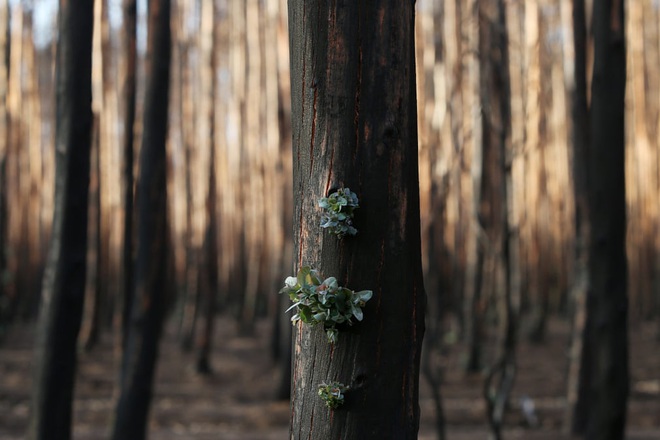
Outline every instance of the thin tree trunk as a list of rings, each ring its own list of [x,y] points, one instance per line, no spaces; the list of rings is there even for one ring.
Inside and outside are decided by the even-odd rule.
[[[28,438],[32,440],[41,439],[69,439],[71,434],[72,407],[77,348],[76,343],[80,325],[84,299],[86,250],[87,244],[88,193],[92,115],[91,108],[91,70],[93,19],[93,2],[88,0],[60,1],[56,78],[56,158],[57,162],[56,197],[52,239],[47,269],[44,279],[37,347],[36,370]]]
[[[99,156],[100,138],[100,121],[99,114],[94,115],[92,142],[90,158],[89,209],[87,232],[88,236],[87,257],[86,261],[87,269],[85,291],[85,301],[83,319],[79,339],[79,343],[85,351],[90,351],[98,341],[100,329],[100,314],[101,308],[100,299],[100,263],[99,252],[101,247],[100,238],[100,188],[99,184],[100,172],[100,160]]]
[[[148,414],[151,398],[159,343],[166,304],[167,247],[168,237],[167,222],[166,143],[168,115],[169,75],[171,51],[170,0],[151,0],[149,4],[148,39],[147,49],[150,55],[146,70],[147,79],[143,122],[142,145],[140,153],[140,172],[137,185],[137,221],[137,250],[135,272],[135,290],[126,349],[122,363],[121,388],[115,411],[115,418],[111,438],[115,440],[133,439],[137,440],[146,438]]]
[[[587,242],[589,235],[589,221],[587,183],[589,154],[589,109],[587,101],[587,54],[589,43],[587,36],[587,13],[584,0],[573,0],[572,23],[575,54],[571,102],[572,134],[572,171],[575,220],[575,238],[572,295],[573,307],[573,317],[567,378],[567,399],[566,428],[574,434],[583,434],[586,426],[587,418],[587,391],[589,387],[589,358],[582,358],[585,337],[586,301],[588,285],[588,255]]]
[[[509,147],[511,129],[510,88],[507,24],[504,0],[484,1],[478,3],[480,63],[480,93],[482,117],[482,129],[483,173],[479,216],[495,262],[495,276],[492,283],[497,286],[496,291],[502,306],[500,345],[496,360],[490,369],[484,385],[484,395],[487,404],[488,418],[493,438],[500,440],[505,411],[514,382],[516,370],[515,358],[517,334],[517,316],[512,288],[512,272],[510,254],[510,201],[512,180],[510,174],[511,151]],[[505,280],[501,285],[498,279]]]
[[[123,59],[121,64],[122,98],[124,129],[122,141],[122,192],[124,208],[123,213],[123,237],[121,261],[121,284],[120,293],[116,303],[117,323],[119,337],[118,352],[120,356],[125,351],[130,320],[133,297],[134,279],[133,274],[134,268],[133,249],[134,225],[133,221],[134,211],[134,128],[136,116],[136,23],[137,14],[136,0],[123,0],[122,7],[122,35]]]
[[[0,282],[0,302],[7,304],[9,300],[6,296],[4,275],[6,271],[7,227],[7,197],[6,164],[7,148],[9,139],[8,134],[7,95],[8,97],[9,45],[10,38],[9,19],[9,7],[8,0],[0,0],[0,274],[3,278]],[[6,305],[0,306],[0,340],[4,333],[4,329],[7,324],[9,319],[7,305]]]
[[[206,103],[199,103],[204,108],[201,117],[206,118],[207,123],[201,125],[208,128],[205,138],[209,150],[208,167],[208,188],[206,204],[206,229],[203,246],[202,283],[203,287],[200,300],[202,321],[197,331],[196,346],[196,369],[198,373],[205,374],[211,373],[210,358],[214,325],[216,297],[218,288],[217,265],[216,174],[216,143],[214,125],[215,120],[214,105],[216,92],[215,81],[216,64],[215,47],[215,26],[216,8],[214,2],[204,2],[201,8],[201,26],[200,31],[202,68],[202,96]]]

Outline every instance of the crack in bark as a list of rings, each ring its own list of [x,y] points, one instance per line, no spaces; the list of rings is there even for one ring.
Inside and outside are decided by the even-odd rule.
[[[313,103],[313,110],[311,131],[310,148],[310,179],[313,174],[314,158],[314,145],[316,133],[317,108],[318,90],[316,84],[313,83],[312,87],[314,88]]]

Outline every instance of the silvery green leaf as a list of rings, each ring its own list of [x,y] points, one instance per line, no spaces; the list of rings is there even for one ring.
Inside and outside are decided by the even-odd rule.
[[[362,321],[363,317],[363,313],[360,307],[353,305],[352,308],[352,313],[355,318],[359,321]]]
[[[327,198],[323,198],[318,200],[318,206],[324,209],[326,209],[330,207],[329,203]]]
[[[364,291],[355,292],[355,296],[357,297],[359,301],[365,302],[371,299],[374,293],[370,290],[362,290]]]
[[[287,277],[285,281],[285,285],[290,288],[294,288],[297,286],[298,282],[297,278],[295,277],[290,277],[292,276],[288,277]]]
[[[326,320],[326,314],[322,312],[321,313],[317,313],[313,315],[314,320],[319,321],[317,322],[322,322]]]
[[[335,277],[329,277],[323,281],[323,284],[327,286],[330,291],[334,291],[335,290],[339,287],[338,284],[338,283]]]
[[[296,303],[289,307],[285,312],[286,313],[298,306],[302,304],[301,302],[296,302]]]

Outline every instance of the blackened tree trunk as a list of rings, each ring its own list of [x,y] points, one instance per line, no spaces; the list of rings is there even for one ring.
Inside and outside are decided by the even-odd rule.
[[[137,186],[136,224],[137,230],[137,252],[135,266],[135,288],[127,341],[121,368],[120,391],[112,434],[112,439],[143,439],[146,435],[148,412],[152,394],[153,382],[159,342],[166,305],[167,222],[166,217],[166,143],[168,114],[169,74],[171,50],[170,19],[170,0],[151,0],[149,4],[148,39],[149,62],[146,67],[147,80],[143,124],[142,146],[140,153],[140,173]]]
[[[322,327],[297,324],[294,340],[291,439],[416,439],[419,423],[418,397],[420,354],[424,330],[425,297],[421,266],[414,44],[414,2],[366,1],[362,0],[309,2],[304,0],[290,0],[289,7],[291,62],[294,179],[294,237],[297,268],[308,265],[318,270],[322,277],[336,277],[340,285],[356,290],[370,289],[374,296],[364,309],[364,320],[339,333],[337,344],[330,344]],[[339,239],[319,227],[321,212],[317,201],[338,187],[347,187],[358,194],[360,203],[355,219],[358,236]],[[349,386],[344,405],[335,410],[328,409],[317,394],[319,383],[337,381]]]
[[[124,210],[121,267],[122,272],[120,294],[117,303],[117,307],[119,334],[119,346],[122,353],[125,349],[130,319],[134,285],[133,272],[133,242],[134,228],[133,224],[134,208],[134,196],[133,192],[134,178],[134,128],[136,113],[136,27],[137,10],[136,0],[123,0],[122,7],[123,26],[122,31],[123,58],[121,67],[123,71],[122,97],[124,130],[122,141],[122,153],[123,157],[122,170],[122,185]]]
[[[491,258],[495,258],[496,272],[502,272],[503,283],[496,283],[495,292],[501,305],[500,324],[500,345],[496,359],[489,371],[485,383],[484,390],[490,426],[495,439],[500,439],[504,414],[514,382],[516,370],[515,356],[517,336],[517,309],[512,284],[512,264],[510,256],[511,231],[509,225],[510,199],[512,191],[510,169],[511,152],[509,146],[511,128],[510,91],[508,41],[505,5],[503,0],[478,2],[479,34],[481,122],[482,131],[481,144],[483,165],[479,209],[479,220],[487,240]]]
[[[587,245],[589,226],[587,185],[589,138],[589,107],[587,101],[587,55],[589,44],[587,28],[587,13],[584,0],[573,0],[572,23],[575,56],[574,61],[574,74],[571,93],[572,174],[575,209],[575,241],[571,293],[573,305],[573,322],[567,378],[567,400],[566,427],[574,434],[581,434],[585,432],[587,413],[587,390],[589,386],[590,358],[582,356],[585,333],[586,301],[588,281],[588,258]]]
[[[590,224],[588,250],[588,271],[587,318],[582,360],[588,360],[588,376],[586,438],[590,440],[624,439],[629,382],[627,324],[627,265],[625,243],[626,226],[624,106],[626,81],[626,57],[624,31],[624,8],[622,0],[593,2],[594,63],[591,88],[589,160],[587,165],[588,207]]]
[[[56,66],[56,132],[55,139],[56,159],[55,206],[51,244],[43,285],[37,348],[36,368],[29,433],[29,439],[69,439],[71,435],[72,403],[76,363],[76,345],[83,309],[86,269],[88,198],[92,117],[91,102],[91,74],[93,15],[93,1],[85,0],[60,1],[58,25],[59,32]]]
[[[9,139],[8,134],[8,118],[7,109],[9,58],[9,7],[8,0],[0,0],[0,278],[5,273],[6,267],[6,260],[5,255],[7,243],[7,216],[6,175],[6,159],[7,147]],[[8,310],[6,305],[0,305],[0,339],[2,338],[8,318],[7,314]],[[0,303],[8,303],[8,299],[5,296],[4,280],[0,280]]]

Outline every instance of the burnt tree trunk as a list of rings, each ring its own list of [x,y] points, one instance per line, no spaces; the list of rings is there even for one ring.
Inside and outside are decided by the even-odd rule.
[[[0,0],[0,278],[0,302],[3,303],[9,302],[6,297],[4,276],[6,268],[7,228],[6,160],[7,148],[9,139],[8,134],[8,117],[7,110],[9,59],[9,7],[8,0]],[[0,340],[2,337],[8,320],[7,305],[0,305]]]
[[[123,72],[121,93],[123,109],[124,132],[122,140],[122,192],[124,209],[123,216],[123,231],[121,265],[121,283],[116,312],[118,316],[116,325],[119,329],[119,341],[118,345],[120,353],[125,350],[130,319],[134,285],[133,273],[134,269],[133,265],[134,231],[133,221],[134,211],[134,127],[136,116],[136,26],[137,11],[136,0],[123,0],[122,7],[122,15],[123,23],[122,34],[123,56],[121,68]]]
[[[505,412],[513,386],[516,372],[517,312],[517,298],[514,294],[512,279],[512,262],[510,256],[510,249],[513,238],[511,234],[509,214],[512,209],[510,199],[512,191],[512,179],[510,173],[511,150],[510,145],[511,123],[509,62],[507,24],[504,0],[491,1],[479,1],[478,6],[479,30],[481,126],[482,130],[481,144],[483,163],[479,209],[479,220],[496,268],[495,272],[501,272],[501,278],[495,275],[494,280],[497,301],[501,304],[499,346],[496,360],[490,368],[484,385],[484,395],[487,405],[488,418],[493,438],[500,439]]]
[[[69,439],[71,434],[72,406],[76,364],[77,340],[81,322],[85,289],[87,241],[88,196],[92,118],[91,99],[91,74],[93,19],[93,1],[85,0],[60,1],[58,25],[59,31],[56,67],[56,122],[55,147],[56,153],[55,208],[53,220],[53,230],[46,272],[44,277],[35,367],[35,379],[28,439]]]
[[[566,428],[574,434],[584,433],[587,414],[587,399],[586,392],[589,382],[589,357],[582,357],[586,315],[586,301],[588,281],[588,260],[587,245],[589,226],[587,185],[589,138],[589,108],[587,98],[587,68],[588,50],[587,13],[584,0],[573,0],[572,20],[574,47],[575,52],[573,81],[571,93],[571,107],[572,175],[575,212],[574,216],[575,230],[574,260],[572,277],[571,298],[573,305],[573,317],[567,380],[567,399]]]
[[[587,184],[589,220],[587,313],[583,357],[589,378],[586,410],[587,416],[585,438],[592,440],[612,440],[624,438],[629,382],[627,324],[628,301],[627,296],[627,266],[625,241],[626,229],[625,172],[625,126],[624,121],[626,77],[626,56],[624,32],[624,8],[622,0],[593,2],[594,63],[591,87],[590,124],[590,144],[587,168]]]
[[[414,38],[414,2],[358,1],[319,1],[291,0],[289,4],[291,66],[294,179],[294,233],[296,268],[308,265],[318,270],[322,277],[336,277],[340,285],[356,290],[370,289],[375,296],[364,308],[364,320],[339,333],[337,344],[330,345],[322,328],[298,324],[294,337],[292,406],[290,438],[381,439],[417,439],[420,414],[418,400],[420,354],[424,330],[425,295],[422,279],[420,240]],[[347,187],[357,193],[361,204],[354,218],[358,236],[339,239],[319,227],[321,212],[317,201],[338,187]],[[330,411],[317,394],[319,383],[338,381],[350,386],[344,406]]]
[[[142,144],[140,154],[140,172],[137,183],[136,206],[137,249],[135,265],[135,289],[125,351],[121,366],[120,391],[112,434],[113,439],[142,439],[146,437],[147,422],[163,318],[166,308],[167,231],[166,162],[166,142],[168,115],[169,75],[171,50],[170,17],[170,0],[151,0],[149,4],[148,41],[149,62],[146,67],[147,82],[144,109]]]

